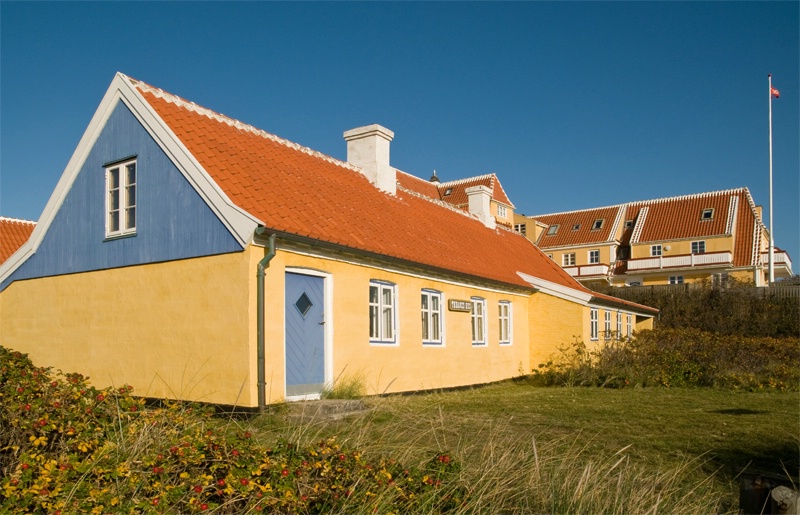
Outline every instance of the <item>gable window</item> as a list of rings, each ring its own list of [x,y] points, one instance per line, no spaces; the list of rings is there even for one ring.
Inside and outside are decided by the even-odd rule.
[[[624,228],[629,228],[633,227],[634,220],[625,220],[624,224]]]
[[[554,235],[557,233],[560,226],[559,224],[554,224],[556,225],[552,225],[548,228],[547,235]]]
[[[486,328],[486,300],[478,297],[471,297],[471,304],[472,342],[473,346],[485,346],[487,343]]]
[[[390,283],[375,281],[370,281],[369,296],[370,338],[370,342],[375,343],[396,343],[396,313],[395,308],[396,290],[396,286]]]
[[[599,219],[595,220],[592,226],[592,230],[598,230],[602,228],[604,221],[604,219]]]
[[[499,341],[500,345],[507,345],[511,344],[512,326],[512,306],[510,301],[500,301],[498,305],[499,325]]]
[[[705,253],[705,241],[694,241],[692,242],[691,243],[691,253],[694,254],[701,254]]]
[[[526,226],[525,222],[520,224],[515,224],[514,228],[516,232],[520,233],[524,236],[526,236]]]
[[[590,340],[598,340],[598,310],[595,308],[590,308]]]
[[[600,262],[599,250],[590,250],[588,253],[588,262],[591,264],[596,264]]]
[[[106,189],[106,237],[111,237],[132,234],[136,233],[136,196],[137,174],[136,159],[105,167]]]
[[[701,215],[701,221],[710,220],[714,219],[713,218],[714,212],[714,208],[707,208],[702,210]]]
[[[443,308],[442,297],[442,293],[434,290],[422,290],[421,297],[422,338],[423,345],[441,345],[443,341],[442,334]]]
[[[626,336],[631,338],[632,334],[632,315],[630,314],[626,314]]]
[[[683,284],[684,282],[684,277],[682,276],[670,276],[669,279],[669,284]]]
[[[617,339],[622,337],[622,314],[621,312],[617,312],[616,323],[616,335]]]
[[[651,245],[651,251],[650,255],[653,256],[661,256],[662,254],[662,246],[661,244]]]
[[[607,340],[611,339],[612,335],[612,329],[611,312],[606,310],[604,313],[604,338]]]
[[[498,216],[502,218],[506,218],[507,216],[507,208],[504,206],[498,204],[497,207],[497,212]]]
[[[575,266],[575,261],[576,263],[575,257],[575,253],[567,253],[562,255],[562,266]]]

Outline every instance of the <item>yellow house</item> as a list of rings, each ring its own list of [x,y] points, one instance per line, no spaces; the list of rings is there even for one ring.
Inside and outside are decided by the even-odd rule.
[[[424,182],[389,166],[389,149],[394,133],[375,124],[346,131],[347,161],[341,161],[242,123],[122,74],[116,74],[29,239],[0,265],[0,345],[30,354],[37,364],[88,374],[96,385],[132,384],[139,395],[259,408],[270,402],[317,397],[338,380],[360,379],[370,394],[444,388],[497,381],[527,372],[572,338],[599,343],[614,333],[625,335],[650,326],[657,310],[591,292],[550,260],[528,240],[485,215],[493,193],[486,185],[470,187],[467,211],[418,191]]]
[[[550,257],[573,277],[586,284],[601,282],[618,286],[635,285],[679,284],[704,280],[718,280],[730,277],[752,281],[759,286],[768,283],[768,232],[761,219],[761,208],[755,204],[747,187],[735,189],[635,202],[606,207],[527,217],[516,223],[526,223],[535,229],[528,236]],[[779,279],[792,276],[791,260],[785,251],[777,249],[773,252],[774,276]]]

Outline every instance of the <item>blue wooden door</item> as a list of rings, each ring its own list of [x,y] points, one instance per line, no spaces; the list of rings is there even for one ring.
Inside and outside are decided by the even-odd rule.
[[[285,289],[286,363],[286,396],[320,394],[324,385],[324,278],[294,273],[286,273]]]

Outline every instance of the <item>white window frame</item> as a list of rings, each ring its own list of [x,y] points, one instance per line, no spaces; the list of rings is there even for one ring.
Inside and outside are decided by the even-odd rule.
[[[546,256],[550,259],[552,260],[553,258],[553,254],[551,253],[547,253]]]
[[[669,283],[670,285],[677,284],[684,284],[684,276],[669,276]]]
[[[503,218],[507,218],[507,209],[505,206],[498,204],[497,207],[497,213],[499,217]]]
[[[628,313],[627,315],[626,313],[626,336],[631,338],[632,334],[632,314]]]
[[[558,231],[560,226],[559,224],[554,224],[549,227],[546,234],[549,236],[549,235],[553,235],[557,234]]]
[[[706,250],[705,240],[700,240],[696,241],[691,241],[691,254],[705,254]]]
[[[652,257],[656,257],[664,255],[663,254],[663,248],[661,244],[654,244],[656,245],[651,245],[651,250],[650,254]]]
[[[515,224],[514,227],[515,231],[524,236],[526,236],[526,223],[518,223],[520,224]]]
[[[383,281],[370,280],[369,311],[370,335],[370,343],[375,344],[397,344],[397,290],[395,284]],[[372,292],[377,292],[377,299],[373,300]],[[386,302],[388,296],[389,302]]]
[[[472,346],[487,346],[487,332],[486,299],[479,297],[471,297],[471,306]]]
[[[611,339],[612,335],[612,331],[611,312],[607,310],[604,313],[604,339],[607,340]]]
[[[704,221],[713,220],[714,214],[714,208],[704,208],[701,212],[701,221]]]
[[[576,264],[576,256],[574,252],[572,253],[566,253],[562,255],[562,266],[575,266]]]
[[[623,338],[622,337],[622,312],[617,312],[616,329],[616,337],[619,339]]]
[[[598,308],[590,308],[590,340],[594,341],[598,340]]]
[[[444,325],[443,321],[444,315],[444,298],[442,292],[436,290],[426,289],[421,290],[421,335],[423,345],[440,346],[444,344]]]
[[[127,159],[105,167],[105,233],[107,238],[131,235],[136,233],[136,205],[138,177],[137,158]],[[133,180],[131,183],[129,173],[131,167],[133,171]],[[112,178],[116,173],[116,186]]]
[[[604,221],[604,219],[596,219],[593,223],[591,230],[594,231],[599,230],[603,227]]]
[[[499,332],[499,345],[511,345],[512,341],[513,319],[513,314],[512,303],[509,301],[499,301],[498,306]]]
[[[594,249],[596,250],[589,250],[588,253],[588,263],[591,264],[599,264],[600,262],[600,253],[599,249]]]

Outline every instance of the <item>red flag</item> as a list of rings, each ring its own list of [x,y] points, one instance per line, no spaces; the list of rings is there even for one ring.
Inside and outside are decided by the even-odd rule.
[[[770,86],[770,89],[771,95],[775,97],[775,98],[779,98],[780,96],[779,90],[774,87]]]

